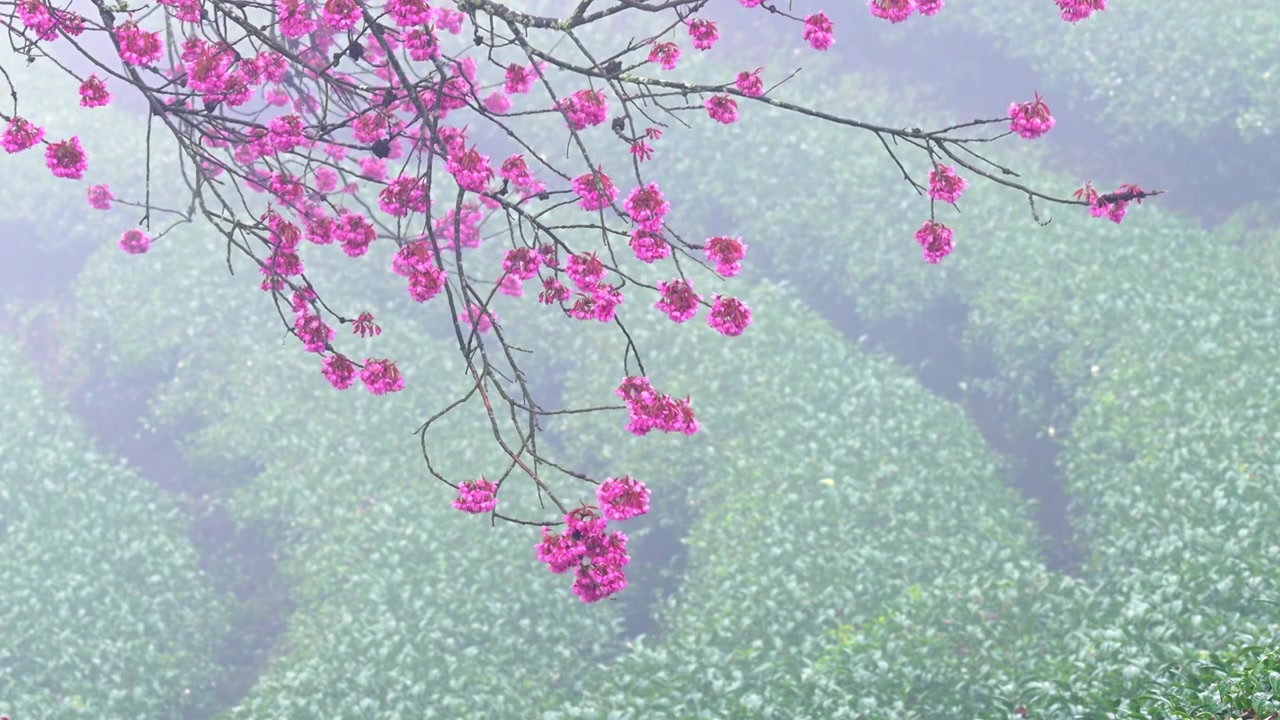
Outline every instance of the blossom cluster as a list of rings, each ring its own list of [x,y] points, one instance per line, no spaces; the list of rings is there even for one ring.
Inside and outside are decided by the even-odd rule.
[[[1087,182],[1084,186],[1074,193],[1075,197],[1088,203],[1090,207],[1090,212],[1093,217],[1106,218],[1118,224],[1122,221],[1126,214],[1129,202],[1135,202],[1141,205],[1142,199],[1148,195],[1142,188],[1134,184],[1122,184],[1113,192],[1102,196],[1093,188],[1091,183]]]
[[[458,495],[451,505],[456,509],[473,514],[481,514],[493,511],[498,501],[496,494],[498,489],[496,484],[488,480],[483,475],[477,480],[470,480],[460,483],[458,487]]]
[[[873,16],[896,24],[907,20],[915,13],[925,16],[933,16],[943,9],[944,0],[867,0],[867,6]],[[1074,23],[1089,17],[1095,12],[1105,10],[1107,0],[1055,0],[1063,20]],[[744,0],[743,5],[748,6]]]
[[[868,0],[867,4],[872,15],[880,19],[887,20],[892,23],[899,23],[908,19],[912,14],[917,12],[925,16],[930,16],[938,13],[943,7],[943,0]]]
[[[1020,103],[1011,103],[1008,112],[1011,122],[1010,129],[1026,139],[1034,139],[1042,136],[1054,127],[1055,121],[1048,106],[1037,92],[1033,101]]]
[[[629,417],[628,431],[640,437],[655,429],[668,433],[681,432],[687,435],[695,435],[699,426],[692,411],[690,398],[679,400],[669,395],[657,393],[645,376],[628,376],[623,379],[615,393],[626,405]]]
[[[643,126],[624,81],[552,89],[545,62],[494,45],[474,54],[467,48],[486,44],[480,22],[463,11],[418,0],[273,0],[264,7],[276,22],[237,39],[202,31],[220,10],[196,0],[157,0],[167,31],[152,19],[123,13],[107,27],[125,74],[77,76],[80,108],[100,108],[114,101],[107,84],[138,77],[161,79],[144,89],[157,117],[169,106],[193,129],[191,159],[200,178],[258,192],[266,208],[253,223],[234,223],[260,272],[260,289],[290,303],[286,323],[331,386],[342,391],[359,381],[375,396],[401,391],[406,381],[392,359],[369,356],[360,364],[334,348],[335,333],[326,317],[372,343],[382,331],[368,311],[346,319],[321,300],[305,272],[304,258],[338,252],[355,261],[384,246],[409,298],[423,304],[445,293],[459,328],[480,335],[502,330],[497,313],[472,284],[480,277],[504,296],[523,297],[527,285],[538,288],[537,301],[579,321],[614,322],[627,293],[657,290],[653,307],[677,324],[687,322],[707,305],[707,325],[728,338],[742,335],[752,322],[751,308],[740,298],[716,294],[705,300],[678,262],[699,252],[722,279],[739,275],[749,246],[739,237],[717,234],[700,244],[684,240],[669,223],[673,205],[658,183],[638,171],[662,151],[663,129]],[[574,592],[590,603],[625,587],[626,536],[604,526],[648,511],[648,489],[627,476],[607,479],[597,490],[600,512],[586,506],[567,514],[564,534],[546,532],[538,553],[557,573],[575,569]],[[611,64],[642,72],[664,73],[723,42],[715,21],[695,13],[681,16],[675,32],[628,49]],[[581,152],[568,168],[553,167],[534,147],[502,158],[474,129],[478,117],[512,135],[506,122],[521,116],[549,117]],[[689,107],[710,127],[737,124],[770,95],[765,67],[755,67],[688,94],[697,98]],[[644,376],[629,376],[615,390],[626,406],[630,433],[698,431],[690,402],[656,392]],[[91,169],[79,135],[46,140],[46,128],[14,112],[0,135],[0,146],[10,155],[43,145],[44,165],[57,178],[83,181]],[[914,235],[927,262],[938,263],[953,250],[953,231],[935,217],[935,206],[956,205],[969,185],[956,168],[934,161],[929,176],[930,217]],[[16,4],[16,15],[34,42],[50,43],[85,32],[86,19],[40,0],[24,0]],[[792,18],[761,0],[739,0],[738,5],[795,21],[794,42],[822,52],[835,46],[835,25],[823,11]],[[1037,93],[1031,102],[1013,103],[1008,108],[1009,131],[1027,140],[1041,137],[1055,126],[1049,107]],[[573,214],[601,231],[604,247],[571,249],[545,225],[552,211]],[[648,265],[670,260],[677,271],[655,288],[632,282],[609,241],[625,237],[634,259]],[[1096,215],[1120,222],[1129,203],[1147,195],[1131,184],[1101,197],[1088,183],[1076,196]],[[867,0],[870,14],[893,23],[942,11],[944,0]],[[454,507],[473,514],[493,511],[497,485],[483,477],[460,484]],[[463,270],[463,254],[491,241],[493,226],[510,230],[499,268],[476,261]],[[587,133],[618,138],[630,147],[627,166],[587,156]],[[1106,7],[1104,0],[1056,0],[1063,19],[1075,23]],[[125,253],[146,254],[157,240],[143,228],[130,228],[117,241]],[[89,207],[110,211],[118,201],[108,184],[88,186]]]
[[[557,533],[544,526],[541,540],[536,546],[537,557],[555,574],[574,571],[573,593],[586,603],[593,603],[617,593],[628,585],[624,569],[631,559],[627,552],[627,537],[623,532],[607,530],[609,520],[620,521],[646,514],[649,509],[649,490],[643,483],[628,476],[607,479],[596,488],[598,507],[584,505],[565,514],[565,531]]]
[[[1091,16],[1094,12],[1106,10],[1107,0],[1055,0],[1059,7],[1061,18],[1067,22],[1076,23]]]

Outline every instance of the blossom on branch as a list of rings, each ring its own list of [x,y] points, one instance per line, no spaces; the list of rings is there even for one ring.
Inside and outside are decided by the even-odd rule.
[[[530,15],[493,0],[457,4],[414,0],[278,0],[254,6],[254,23],[246,25],[236,3],[166,0],[139,14],[96,3],[89,18],[41,0],[8,0],[14,9],[3,22],[30,58],[91,28],[111,41],[109,56],[88,58],[104,75],[76,76],[76,99],[85,109],[108,105],[116,93],[137,92],[145,101],[155,135],[179,148],[184,172],[164,182],[185,182],[192,201],[177,209],[154,207],[151,192],[119,200],[91,167],[79,136],[57,126],[60,119],[21,116],[22,76],[15,71],[14,108],[0,113],[5,125],[0,143],[9,155],[42,145],[45,167],[59,179],[85,180],[91,209],[140,208],[141,218],[114,241],[122,251],[142,255],[173,228],[151,229],[160,218],[202,216],[259,276],[259,287],[282,310],[276,319],[337,391],[360,383],[374,396],[398,392],[407,385],[395,359],[356,355],[346,345],[384,341],[365,300],[331,296],[330,262],[354,262],[387,280],[387,301],[444,319],[468,379],[458,404],[481,402],[508,465],[500,482],[531,482],[562,520],[503,518],[543,527],[536,555],[556,573],[573,573],[572,591],[586,603],[608,598],[626,587],[627,536],[606,526],[649,511],[649,488],[625,474],[599,482],[555,462],[537,438],[550,411],[525,379],[518,327],[498,324],[498,304],[536,301],[567,332],[619,330],[628,340],[617,404],[583,411],[626,411],[628,433],[697,433],[692,400],[655,391],[644,370],[642,333],[630,333],[631,317],[658,310],[674,323],[686,323],[707,305],[706,325],[727,339],[741,336],[753,321],[747,300],[718,292],[705,299],[693,289],[740,275],[749,245],[729,226],[689,238],[679,214],[711,199],[667,176],[668,132],[733,133],[725,127],[780,113],[876,134],[904,176],[904,189],[928,216],[914,235],[926,263],[936,264],[954,250],[953,231],[934,216],[985,180],[1048,202],[1079,206],[1119,224],[1131,204],[1160,193],[1129,184],[1101,195],[1087,183],[1070,199],[1020,185],[1016,173],[995,173],[983,147],[1012,136],[1042,138],[1057,122],[1039,94],[988,118],[930,130],[881,126],[799,103],[789,93],[790,69],[733,60],[706,74],[710,61],[738,42],[716,12],[755,12],[752,45],[801,52],[830,50],[836,41],[834,24],[823,10],[796,16],[767,1],[623,3],[607,11]],[[494,512],[499,485],[482,477],[454,484],[438,473],[429,459],[432,426],[457,405],[446,403],[420,429],[427,468],[459,492],[453,506],[468,513]],[[943,0],[867,0],[869,14],[893,24],[942,12]],[[1073,24],[1105,8],[1104,0],[1055,0],[1062,19]],[[560,498],[565,482],[593,485],[598,506],[574,507]],[[626,30],[611,48],[579,31],[595,22]],[[353,331],[338,338],[333,329],[348,322]],[[67,139],[48,142],[45,128]],[[94,53],[78,42],[69,52]]]

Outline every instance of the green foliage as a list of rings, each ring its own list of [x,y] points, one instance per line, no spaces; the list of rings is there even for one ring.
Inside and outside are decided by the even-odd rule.
[[[687,492],[700,513],[688,537],[689,567],[681,591],[659,612],[665,632],[659,641],[644,640],[609,668],[599,692],[563,712],[564,717],[723,716],[783,717],[842,712],[852,688],[832,686],[810,672],[836,626],[872,622],[883,603],[949,575],[971,575],[1034,555],[1034,532],[1025,516],[1025,505],[1002,481],[1002,469],[957,408],[930,396],[887,358],[856,350],[786,289],[760,284],[744,292],[754,303],[756,322],[743,338],[725,339],[705,327],[674,326],[654,312],[629,316],[629,330],[650,366],[662,369],[652,379],[659,390],[680,394],[688,387],[700,390],[693,406],[704,428],[694,437],[619,438],[622,414],[606,425],[578,419],[557,425],[569,449],[589,454],[610,473],[629,472],[650,484],[656,494]],[[570,405],[596,402],[615,385],[606,367],[620,349],[599,345],[592,351],[574,349],[592,360],[568,393]]]
[[[1128,139],[1144,139],[1169,126],[1192,138],[1223,125],[1236,128],[1245,139],[1254,139],[1280,131],[1280,65],[1276,60],[1274,38],[1280,34],[1280,9],[1270,3],[1240,4],[1225,14],[1220,6],[1195,0],[1170,0],[1159,3],[1113,3],[1103,12],[1067,30],[1049,4],[1020,0],[996,0],[980,3],[958,4],[933,22],[920,24],[919,34],[926,37],[956,26],[1016,58],[1028,60],[1037,75],[1059,81],[1061,99],[1052,107],[1066,109],[1088,104],[1102,109],[1097,119],[1113,134]]]
[[[1162,679],[1157,689],[1142,699],[1144,703],[1134,715],[1144,718],[1168,718],[1191,720],[1215,720],[1230,717],[1268,719],[1280,712],[1280,643],[1280,636],[1270,635],[1262,642],[1211,654],[1174,668]]]
[[[1089,379],[1089,368],[1123,333],[1135,308],[1175,304],[1202,268],[1226,262],[1237,250],[1211,241],[1208,234],[1162,210],[1156,201],[1132,208],[1122,227],[1090,216],[1083,208],[1036,205],[1047,226],[1036,225],[1024,194],[977,179],[961,201],[962,214],[947,206],[937,206],[937,218],[955,228],[957,251],[937,267],[923,263],[912,235],[929,214],[929,202],[912,192],[873,134],[771,110],[754,110],[750,122],[682,144],[678,135],[666,149],[680,157],[669,193],[674,197],[707,197],[693,225],[708,232],[741,234],[752,246],[751,265],[796,283],[812,306],[890,345],[910,340],[913,325],[925,324],[943,302],[958,303],[969,311],[960,339],[968,357],[952,359],[980,374],[970,385],[1025,415],[1025,426],[1038,429],[1072,416],[1077,388]],[[1036,145],[1015,140],[983,148],[996,162],[1019,167],[1019,183],[1068,197],[1079,184],[1035,169]],[[859,99],[859,116],[890,115],[875,99],[895,97],[873,82],[848,74],[832,97]],[[778,178],[805,177],[815,165],[832,168],[813,192],[789,193],[785,201],[747,189],[777,187]],[[737,147],[768,147],[771,160],[728,167],[712,159],[732,157]],[[918,118],[923,127],[945,123],[942,113],[913,111],[924,103],[894,106],[893,114]],[[926,178],[928,166],[901,147],[897,153],[918,180]],[[1069,407],[1058,407],[1048,401],[1055,391],[1067,396]]]
[[[1131,333],[1101,360],[1091,402],[1080,412],[1066,456],[1067,477],[1078,504],[1079,530],[1096,545],[1090,571],[1141,597],[1168,593],[1183,600],[1180,615],[1189,615],[1201,640],[1221,647],[1230,633],[1245,632],[1273,613],[1260,610],[1258,601],[1280,594],[1280,583],[1269,560],[1280,543],[1274,512],[1280,501],[1280,469],[1275,464],[1280,395],[1274,382],[1274,349],[1280,341],[1280,318],[1273,276],[1241,260],[1195,275],[1200,286],[1172,306],[1137,310]]]
[[[1071,653],[1090,623],[1080,601],[1088,597],[1085,588],[1067,578],[1046,572],[1040,563],[1016,559],[974,572],[948,573],[911,587],[885,604],[879,616],[862,624],[840,626],[818,668],[834,683],[857,694],[860,718],[966,717],[1011,717],[1018,705],[1034,710],[1034,717],[1073,717],[1098,707],[1096,701],[1111,702],[1107,695],[1065,681],[1073,672]]]
[[[138,260],[112,251],[95,255],[78,284],[82,328],[76,344],[120,378],[153,371],[170,378],[154,394],[156,420],[198,420],[187,450],[203,468],[257,466],[229,501],[239,521],[263,527],[279,544],[298,609],[270,670],[232,717],[801,717],[1000,717],[1023,705],[1036,717],[1069,718],[1196,710],[1211,701],[1238,710],[1271,681],[1275,658],[1252,648],[1273,624],[1276,505],[1273,420],[1280,412],[1272,378],[1276,298],[1268,276],[1241,266],[1239,250],[1146,203],[1118,228],[1077,208],[1038,208],[1054,222],[1038,228],[1019,193],[975,183],[958,213],[938,207],[939,218],[955,227],[960,251],[937,268],[922,263],[912,237],[929,206],[906,187],[875,136],[743,103],[751,121],[705,134],[663,138],[658,162],[674,220],[694,243],[711,234],[742,234],[751,245],[748,279],[767,274],[797,287],[734,282],[757,316],[744,338],[724,339],[704,326],[674,327],[646,302],[630,299],[620,314],[661,392],[691,393],[704,430],[694,437],[627,437],[622,412],[551,422],[566,463],[604,475],[633,474],[695,517],[682,588],[657,609],[662,635],[638,639],[614,659],[621,602],[584,609],[533,557],[533,530],[488,526],[449,508],[450,492],[424,473],[411,429],[465,388],[441,300],[415,306],[387,271],[389,247],[353,263],[334,248],[308,248],[307,266],[349,315],[371,308],[388,329],[367,354],[400,358],[410,389],[393,398],[333,392],[318,375],[319,363],[266,321],[277,311],[249,278],[226,279],[216,240],[194,231]],[[890,359],[853,346],[814,314],[818,308],[892,334],[894,324],[926,322],[944,301],[967,307],[966,362],[990,358],[983,390],[1023,411],[1031,428],[1081,413],[1070,435],[1066,466],[1092,553],[1083,579],[1066,579],[1040,568],[1025,503],[1002,482],[1006,473],[959,410],[931,396]],[[497,306],[516,344],[535,351],[525,370],[571,406],[611,404],[625,350],[614,328],[570,320],[525,299]],[[433,436],[430,449],[451,478],[502,474],[483,415],[471,406]],[[905,114],[882,84],[852,75],[833,81],[798,79],[791,88],[873,120]],[[834,168],[821,185],[780,201],[756,190],[811,176],[818,165]],[[992,150],[994,160],[1024,168],[1037,146],[1012,142]],[[1020,181],[1068,196],[1077,184],[1033,170]],[[539,507],[529,487],[504,488],[503,509]],[[638,522],[633,550],[681,526]],[[1153,681],[1170,662],[1192,670]],[[704,295],[728,289],[694,275]],[[1091,38],[1087,23],[1072,31],[1074,44]],[[1212,651],[1217,669],[1193,664]],[[921,179],[928,168],[903,158]],[[963,9],[964,23],[986,10]]]
[[[256,687],[230,718],[528,717],[547,705],[559,690],[572,697],[617,630],[617,605],[584,608],[568,591],[569,578],[551,575],[534,557],[535,530],[487,522],[451,509],[452,492],[427,474],[412,429],[467,387],[452,339],[431,336],[445,323],[443,299],[422,307],[400,296],[399,279],[389,275],[389,250],[353,264],[347,257],[335,296],[357,304],[367,298],[388,332],[376,339],[352,342],[345,327],[338,346],[400,359],[408,387],[403,393],[375,398],[359,387],[336,393],[319,374],[319,360],[259,321],[274,311],[248,278],[231,279],[209,261],[211,238],[193,235],[156,248],[154,264],[130,265],[136,258],[104,251],[93,259],[80,280],[86,297],[82,343],[102,342],[112,371],[125,377],[146,364],[176,376],[158,389],[154,406],[158,420],[197,419],[202,428],[190,436],[189,455],[203,468],[260,466],[257,476],[242,479],[229,504],[236,519],[264,529],[281,547],[282,563],[296,606],[285,643]],[[435,462],[449,478],[500,477],[504,469],[481,407],[475,402],[458,410],[428,438]],[[520,515],[538,512],[538,499],[515,473],[504,487],[501,510]],[[372,272],[399,291],[395,300],[369,282]],[[229,337],[216,329],[242,326],[243,333]],[[127,307],[129,318],[100,325]],[[317,251],[313,265],[323,268],[327,257]]]
[[[0,608],[0,711],[13,717],[66,718],[173,718],[206,700],[217,671],[210,654],[229,630],[223,601],[213,593],[186,535],[186,522],[176,506],[155,487],[97,449],[70,415],[55,403],[14,351],[0,351],[0,376],[5,377],[4,412],[0,414]]]
[[[1273,422],[1280,409],[1271,376],[1272,350],[1280,339],[1273,276],[1238,257],[1185,275],[1177,302],[1135,304],[1129,318],[1130,332],[1105,354],[1078,395],[1083,408],[1069,438],[1066,462],[1077,526],[1092,551],[1081,583],[1046,577],[1042,570],[1006,567],[993,577],[962,578],[956,586],[924,587],[868,626],[845,628],[823,666],[834,668],[840,685],[898,690],[898,703],[869,705],[887,717],[1004,715],[1022,704],[1036,717],[1100,717],[1150,712],[1149,699],[1167,693],[1152,681],[1170,663],[1191,667],[1202,654],[1259,641],[1270,634],[1277,620],[1270,602],[1280,591],[1270,559],[1280,545],[1274,518],[1278,504]],[[989,616],[965,606],[966,586],[1002,606]],[[1202,672],[1179,680],[1199,697],[1217,692]],[[1222,670],[1223,684],[1249,688],[1248,680]]]

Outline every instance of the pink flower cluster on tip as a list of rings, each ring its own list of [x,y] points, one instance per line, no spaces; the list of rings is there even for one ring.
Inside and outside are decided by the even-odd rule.
[[[1113,192],[1102,196],[1087,181],[1085,185],[1074,193],[1075,197],[1089,203],[1091,217],[1105,217],[1117,224],[1121,223],[1127,212],[1128,203],[1132,201],[1141,204],[1142,200],[1147,194],[1143,189],[1134,184],[1122,184]]]
[[[536,66],[525,66],[517,64],[511,64],[506,68],[503,89],[507,94],[523,94],[528,93],[541,73],[541,68]]]
[[[474,248],[480,246],[482,239],[479,227],[484,218],[479,206],[474,203],[464,203],[460,215],[451,207],[443,216],[436,219],[432,224],[442,249],[452,250],[456,245],[466,248]]]
[[[715,236],[707,240],[703,249],[708,260],[716,264],[716,272],[725,278],[737,275],[741,269],[740,263],[745,255],[748,245],[739,238],[732,238],[725,236]]]
[[[661,230],[663,219],[670,210],[670,204],[665,200],[656,182],[650,182],[643,186],[632,190],[624,202],[623,207],[633,221],[640,229],[655,232]]]
[[[302,237],[301,229],[275,212],[270,210],[264,217],[269,230],[267,241],[270,252],[258,269],[265,278],[260,286],[264,292],[281,291],[287,286],[283,278],[299,276],[305,271],[298,250]],[[293,307],[298,316],[295,322],[295,330],[303,323],[302,316],[310,312],[309,296],[294,294]],[[330,329],[328,337],[318,340],[300,334],[308,352],[321,352],[333,333]],[[314,321],[319,321],[319,316],[314,316]]]
[[[678,400],[668,395],[657,393],[645,376],[627,376],[614,392],[627,406],[629,417],[628,431],[637,436],[643,436],[655,429],[668,433],[681,432],[687,435],[694,435],[699,427],[692,410],[690,398]]]
[[[1042,136],[1054,127],[1056,121],[1052,116],[1049,108],[1037,92],[1033,101],[1020,103],[1012,103],[1009,108],[1008,114],[1011,119],[1010,129],[1025,139],[1034,139]]]
[[[593,603],[617,593],[628,586],[624,568],[631,561],[627,551],[627,536],[619,531],[607,531],[607,520],[597,515],[594,508],[584,506],[565,514],[566,531],[557,533],[544,526],[541,541],[535,546],[538,559],[547,564],[552,573],[560,574],[574,569],[575,575],[572,590],[584,603]]]
[[[653,147],[649,144],[648,140],[657,140],[661,138],[662,134],[661,128],[648,127],[642,137],[632,141],[630,148],[631,154],[636,157],[638,161],[642,162],[652,159],[653,155]]]
[[[57,39],[59,30],[73,37],[81,34],[85,29],[84,18],[73,12],[51,7],[42,2],[28,1],[16,3],[16,10],[26,29],[31,30],[40,40],[52,41]]]
[[[1095,12],[1105,10],[1107,0],[1056,0],[1062,19],[1067,22],[1076,23],[1091,16]]]
[[[352,385],[356,377],[358,369],[347,357],[341,354],[335,354],[324,357],[321,373],[334,389],[343,390]]]
[[[127,64],[143,66],[150,65],[160,59],[163,51],[163,43],[158,32],[147,32],[138,27],[133,20],[128,20],[115,27],[114,35],[119,47],[119,56]]]
[[[632,231],[629,244],[638,260],[650,264],[671,256],[671,248],[661,231],[637,228]]]
[[[659,43],[654,43],[648,55],[648,60],[650,63],[657,64],[664,70],[672,70],[676,67],[681,56],[681,52],[678,46],[673,42],[661,42]]]
[[[427,213],[429,206],[427,187],[421,178],[410,175],[402,175],[392,181],[379,192],[379,206],[382,211],[396,217],[404,217],[412,212]]]
[[[164,6],[170,9],[170,13],[173,17],[181,22],[194,23],[198,23],[202,21],[201,12],[201,4],[200,0],[159,0],[159,4]]]
[[[622,303],[623,297],[620,288],[600,281],[592,287],[579,293],[573,305],[569,310],[569,316],[579,320],[595,320],[602,323],[610,322],[614,319],[617,307]],[[553,291],[559,294],[557,289],[552,288],[543,290],[549,293]]]
[[[432,27],[414,27],[408,31],[405,37],[405,46],[409,53],[410,59],[416,62],[428,62],[438,59],[441,55],[439,40]]]
[[[667,282],[659,282],[658,286],[660,297],[654,307],[666,314],[670,320],[677,324],[685,322],[696,315],[701,297],[694,292],[692,281],[678,278]]]
[[[111,96],[102,80],[94,72],[79,85],[80,103],[82,107],[89,108],[105,106],[110,102]]]
[[[369,312],[365,311],[360,313],[356,320],[353,323],[353,333],[363,338],[381,335],[382,329],[375,321],[375,317]]]
[[[408,293],[413,300],[422,303],[438,295],[443,289],[447,276],[446,271],[436,266],[434,262],[432,249],[428,241],[418,240],[403,245],[392,258],[392,271],[408,279]]]
[[[824,12],[820,11],[806,17],[804,21],[803,37],[814,50],[824,51],[828,49],[834,44],[833,29],[833,24]]]
[[[522,154],[517,154],[509,157],[500,165],[499,176],[513,185],[521,194],[522,198],[533,197],[545,191],[545,185],[536,179],[532,174]]]
[[[588,291],[592,290],[603,280],[607,271],[603,263],[595,252],[591,252],[583,254],[574,254],[570,256],[566,265],[565,272],[579,290]]]
[[[462,153],[450,155],[447,162],[447,169],[454,177],[462,189],[473,192],[483,192],[494,175],[494,171],[490,165],[488,156],[481,154],[473,147]]]
[[[744,95],[750,97],[761,97],[764,93],[764,88],[760,73],[763,68],[758,68],[753,71],[742,71],[738,73],[735,82],[736,87]]]
[[[313,353],[323,353],[328,349],[328,345],[335,335],[333,330],[313,308],[309,296],[315,296],[311,290],[294,293],[293,306],[295,313],[294,331],[304,346],[305,351]]]
[[[726,125],[735,123],[740,117],[736,101],[730,96],[726,94],[712,96],[705,101],[704,105],[711,119]]]
[[[943,202],[955,204],[969,184],[966,179],[956,174],[953,167],[938,164],[929,172],[929,188],[928,192],[931,198]]]
[[[506,113],[512,106],[512,102],[509,95],[502,91],[498,90],[493,92],[484,99],[483,104],[486,110],[495,115],[501,115]]]
[[[895,23],[905,21],[915,10],[913,0],[868,0],[867,4],[873,16]]]
[[[397,367],[395,362],[385,359],[371,359],[366,360],[360,372],[360,377],[367,390],[374,395],[381,395],[402,390],[404,386],[404,380]]]
[[[430,86],[420,89],[417,94],[418,100],[438,118],[443,119],[451,112],[468,106],[468,100],[475,97],[475,67],[474,60],[468,57],[459,63],[454,63],[455,74],[450,75],[441,88]]]
[[[315,30],[316,26],[309,7],[305,0],[275,0],[275,7],[279,21],[278,26],[282,35],[287,38],[298,38]]]
[[[362,19],[361,7],[356,0],[327,0],[322,6],[322,17],[326,25],[331,29],[339,31],[349,30],[355,27]]]
[[[273,152],[280,153],[288,153],[299,147],[311,147],[314,143],[307,135],[303,118],[295,112],[273,118],[267,125],[267,134],[260,141],[265,140],[265,144],[261,149],[262,155],[266,156]]]
[[[873,16],[894,23],[904,22],[914,13],[918,11],[921,15],[930,16],[937,14],[943,7],[943,0],[868,0],[867,4]]]
[[[427,25],[432,22],[433,15],[432,10],[424,0],[388,0],[385,7],[386,11],[396,25],[403,28],[410,28]]]
[[[447,8],[435,8],[435,22],[436,26],[454,35],[459,35],[462,31],[462,26],[466,16],[464,13],[458,10]]]
[[[376,229],[370,220],[362,214],[341,208],[332,226],[332,237],[338,241],[344,252],[347,256],[354,258],[363,256],[371,244],[377,237]]]
[[[602,323],[611,322],[623,298],[620,288],[603,282],[607,271],[596,253],[572,254],[566,264],[565,272],[580,292],[569,312],[570,317],[581,320],[593,319]],[[544,288],[539,297],[540,301],[548,305],[567,300],[573,294],[558,279],[548,278],[544,283]]]
[[[924,260],[931,264],[937,264],[953,250],[953,230],[944,224],[930,220],[924,222],[915,234],[915,239],[922,249]]]
[[[352,125],[353,136],[359,142],[365,144],[371,144],[384,139],[400,130],[402,123],[385,109],[375,108],[355,116]]]
[[[699,51],[710,50],[719,37],[718,31],[714,22],[700,18],[696,18],[687,21],[688,31],[694,46]]]
[[[546,305],[551,305],[564,302],[568,300],[572,297],[572,291],[557,279],[552,276],[543,280],[543,288],[540,292],[538,298],[539,302]]]
[[[135,228],[125,231],[122,235],[118,245],[121,250],[129,254],[144,254],[149,250],[152,240],[149,236],[140,229]]]
[[[44,134],[44,129],[34,125],[22,117],[14,117],[9,122],[4,133],[0,138],[0,143],[8,154],[13,154],[30,148],[42,141]]]
[[[192,98],[175,98],[170,101],[180,107],[192,107],[192,100],[202,100],[206,108],[215,108],[220,105],[239,107],[253,99],[255,87],[267,83],[281,83],[288,71],[287,61],[277,53],[265,50],[255,57],[243,57],[224,42],[213,42],[191,35],[183,41],[179,53],[181,64],[168,74],[196,95]],[[127,62],[137,64],[151,64],[159,58],[162,48],[158,37],[134,27],[122,41],[121,57]],[[237,162],[246,163],[260,156],[267,144],[251,141],[236,149]],[[294,100],[297,112],[315,112],[314,97],[302,96]],[[251,140],[262,140],[261,127],[251,132]]]
[[[111,201],[115,199],[108,185],[102,184],[90,186],[87,193],[87,198],[90,206],[95,209],[106,210],[111,209]]]
[[[616,478],[608,478],[596,488],[596,495],[603,515],[607,520],[620,521],[646,514],[650,508],[649,501],[650,491],[644,483],[629,476],[624,475]]]
[[[619,194],[611,179],[601,168],[597,168],[596,173],[588,172],[573,179],[571,184],[573,189],[580,199],[579,207],[584,210],[591,211],[600,210],[614,201]]]
[[[493,511],[498,501],[496,496],[497,485],[482,476],[477,480],[470,480],[460,483],[458,487],[458,496],[452,503],[452,507],[461,511],[472,514],[481,514]]]
[[[588,127],[599,125],[608,119],[608,106],[607,97],[603,90],[579,90],[556,104],[558,109],[565,114],[568,125],[572,130],[581,131]]]
[[[48,144],[45,151],[46,165],[55,177],[80,180],[87,169],[87,158],[77,136],[73,136],[69,139]]]
[[[506,252],[502,265],[502,269],[505,276],[521,283],[528,280],[537,275],[539,269],[542,263],[542,257],[534,248],[526,247],[518,247]]]
[[[708,317],[708,325],[721,334],[730,337],[736,337],[742,334],[752,321],[751,312],[749,306],[739,299],[727,296],[715,295]]]
[[[627,536],[619,531],[608,532],[608,521],[622,521],[646,514],[650,508],[650,491],[643,482],[625,475],[607,478],[595,490],[600,509],[585,505],[565,515],[565,532],[557,533],[544,526],[541,540],[535,547],[538,559],[547,564],[551,572],[559,574],[574,570],[575,576],[572,590],[583,602],[593,603],[617,593],[627,586],[624,568],[630,560],[627,550]]]

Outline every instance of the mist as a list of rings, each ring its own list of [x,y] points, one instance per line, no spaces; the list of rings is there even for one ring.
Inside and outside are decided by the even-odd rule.
[[[52,178],[35,150],[0,163],[0,715],[25,718],[798,718],[1159,718],[1199,706],[1221,718],[1277,714],[1280,511],[1280,177],[1279,6],[1121,3],[1069,27],[1046,1],[984,0],[894,25],[871,18],[861,2],[830,12],[838,42],[822,56],[760,41],[779,19],[729,4],[712,9],[722,46],[689,62],[693,76],[765,65],[773,96],[884,126],[934,128],[1007,115],[1009,103],[1043,95],[1058,123],[1043,139],[992,142],[987,157],[1026,184],[1065,197],[1089,181],[1102,192],[1128,182],[1159,190],[1116,223],[975,179],[959,206],[936,209],[955,230],[955,252],[932,266],[911,237],[931,210],[875,134],[746,103],[735,126],[671,122],[652,167],[673,207],[668,221],[691,238],[740,235],[750,246],[740,277],[697,279],[699,292],[732,294],[750,303],[755,321],[740,338],[722,337],[697,320],[676,326],[638,297],[618,309],[630,337],[608,324],[581,323],[526,297],[496,297],[496,312],[540,405],[553,408],[611,405],[634,339],[655,387],[694,404],[699,433],[633,437],[620,411],[547,417],[538,443],[559,462],[594,477],[636,476],[652,488],[651,512],[621,524],[629,539],[628,587],[606,602],[583,604],[536,557],[537,529],[453,510],[456,492],[430,475],[414,430],[468,389],[447,307],[409,300],[385,241],[357,262],[307,245],[309,274],[329,273],[348,310],[374,309],[386,332],[367,341],[371,357],[399,357],[404,393],[335,392],[285,329],[255,267],[228,259],[226,240],[201,221],[174,228],[142,256],[120,252],[119,233],[141,223],[141,208],[90,209],[84,195],[91,182],[183,204],[174,141],[157,126],[147,154],[147,103],[122,87],[110,108],[80,109],[75,83],[45,59],[30,65],[6,48],[0,62],[54,139],[76,134],[97,149],[84,182]],[[497,476],[502,463],[482,408],[470,404],[428,436],[433,460],[449,477]],[[556,520],[538,489],[515,481],[507,506]],[[544,157],[564,161],[566,144],[530,118],[529,142]],[[511,138],[489,128],[471,139],[517,153]],[[598,158],[628,157],[612,135],[590,146]],[[642,33],[606,24],[583,43]],[[497,260],[498,227],[487,227],[480,256]],[[65,46],[54,56],[80,74],[92,69]],[[590,486],[565,491],[570,502],[595,503]],[[638,275],[655,282],[671,272],[644,267]]]

